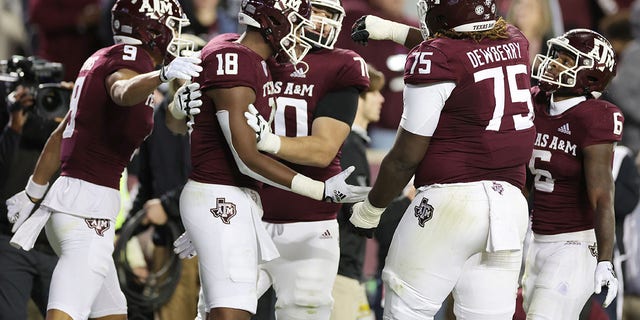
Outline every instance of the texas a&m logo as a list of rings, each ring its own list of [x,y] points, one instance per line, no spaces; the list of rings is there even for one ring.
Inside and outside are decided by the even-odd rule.
[[[217,218],[221,218],[222,222],[226,224],[230,224],[230,219],[235,216],[237,212],[235,203],[226,202],[226,198],[216,198],[216,207],[209,209],[213,216]]]
[[[156,17],[173,11],[173,2],[166,0],[143,0],[139,10],[140,12],[144,12],[151,17]],[[135,4],[136,0],[131,2]]]
[[[94,229],[95,231],[98,235],[103,237],[106,230],[110,229],[110,221],[111,220],[107,219],[86,218],[85,221],[87,225],[90,229]]]
[[[414,209],[415,215],[418,219],[418,224],[422,227],[424,228],[426,222],[432,219],[434,210],[434,207],[430,204],[428,202],[429,200],[425,197],[423,197],[420,204],[415,207]]]

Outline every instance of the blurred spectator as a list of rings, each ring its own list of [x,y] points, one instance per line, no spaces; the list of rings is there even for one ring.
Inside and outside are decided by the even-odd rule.
[[[564,22],[564,28],[567,30],[578,28],[585,28],[593,30],[597,30],[599,20],[605,15],[598,1],[588,0],[560,0],[559,2],[562,15],[562,19]]]
[[[190,172],[189,143],[189,137],[185,135],[176,135],[169,130],[165,124],[168,102],[173,100],[173,95],[171,91],[162,103],[156,106],[154,113],[154,127],[152,133],[140,146],[138,157],[140,168],[138,177],[140,185],[129,215],[134,216],[140,210],[145,210],[145,217],[142,221],[142,225],[146,227],[154,226],[153,239],[153,252],[150,272],[162,269],[167,261],[167,256],[173,254],[171,246],[174,240],[166,237],[171,234],[167,229],[169,223],[178,225],[179,230],[178,234],[185,232],[180,220],[179,201],[180,194]],[[177,286],[168,301],[156,311],[156,319],[163,320],[195,318],[199,287],[197,258],[181,260],[182,268]]]
[[[352,204],[344,204],[338,214],[340,255],[338,274],[335,281],[332,294],[334,299],[333,309],[331,315],[331,320],[375,319],[371,312],[364,287],[361,283],[363,279],[366,239],[353,231],[348,220],[350,216]],[[369,88],[359,94],[358,107],[351,131],[342,148],[341,168],[346,168],[355,165],[356,169],[346,181],[351,184],[369,186],[371,181],[371,173],[366,153],[368,144],[370,140],[367,134],[368,124],[379,121],[381,108],[384,101],[380,91],[384,85],[384,75],[369,64],[368,69],[370,80]]]
[[[33,250],[29,251],[20,250],[10,246],[9,241],[12,235],[12,226],[7,219],[7,208],[4,202],[12,195],[23,189],[29,178],[30,170],[35,164],[46,139],[51,131],[57,126],[57,122],[40,118],[32,111],[34,107],[33,95],[26,87],[18,86],[7,98],[2,84],[1,88],[0,111],[3,120],[1,124],[4,129],[0,137],[0,168],[2,178],[0,182],[0,191],[2,202],[0,206],[0,262],[0,320],[27,319],[27,305],[30,298],[34,301],[40,313],[45,316],[52,273],[58,259],[49,244],[44,233],[39,236]]]
[[[405,0],[351,0],[344,2],[346,16],[343,22],[343,30],[338,39],[336,47],[353,50],[361,55],[363,59],[382,72],[387,80],[385,86],[381,92],[385,100],[382,108],[380,121],[370,125],[369,134],[371,141],[370,148],[388,150],[393,143],[402,113],[403,105],[402,94],[404,87],[403,70],[409,49],[392,41],[372,41],[366,46],[362,46],[352,41],[349,30],[356,20],[364,15],[375,15],[382,18],[418,27],[416,18],[407,16],[404,11]]]
[[[618,57],[621,57],[624,51],[633,40],[633,35],[631,31],[630,15],[630,11],[625,9],[604,17],[599,24],[599,29],[602,35],[608,39],[613,47],[615,52]]]
[[[521,30],[529,41],[529,50],[530,62],[532,63],[536,54],[547,52],[546,41],[555,36],[553,33],[553,28],[555,21],[552,20],[551,10],[548,0],[511,0],[506,19]]]
[[[48,60],[62,63],[65,68],[64,81],[74,81],[85,60],[98,49],[102,47],[102,42],[97,35],[100,22],[100,0],[61,0],[57,1],[43,0],[29,0],[28,18],[29,22],[37,36],[37,48],[35,52],[37,56]]]
[[[640,0],[636,0],[633,5],[630,17],[631,33],[634,39],[629,42],[619,56],[618,61],[617,75],[612,81],[605,96],[606,99],[611,101],[618,106],[623,111],[625,118],[625,125],[623,129],[623,137],[622,144],[630,148],[637,154],[640,149],[640,108],[638,104],[640,100],[640,68],[637,67],[640,65]]]
[[[227,11],[228,3],[234,0],[189,0],[182,1],[185,12],[191,23],[191,25],[185,28],[184,32],[190,33],[208,41],[216,35],[224,33],[238,33],[237,11],[233,12]]]
[[[0,0],[0,30],[2,30],[0,33],[0,60],[9,59],[13,54],[28,55],[29,49],[27,35],[23,21],[23,14],[22,1],[10,0]]]

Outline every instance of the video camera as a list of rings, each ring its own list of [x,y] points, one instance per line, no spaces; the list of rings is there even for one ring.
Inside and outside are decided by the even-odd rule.
[[[8,60],[0,60],[0,81],[5,83],[6,92],[5,96],[15,89],[19,85],[26,87],[34,97],[34,105],[33,112],[44,119],[60,119],[65,116],[69,108],[71,93],[70,89],[62,87],[60,83],[63,79],[64,71],[62,63],[52,62],[34,56],[26,57],[15,55]]]

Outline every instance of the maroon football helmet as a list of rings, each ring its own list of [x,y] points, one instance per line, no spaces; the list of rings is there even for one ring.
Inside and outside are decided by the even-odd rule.
[[[452,30],[458,32],[470,32],[491,30],[494,26],[496,22],[496,14],[497,10],[495,0],[418,0],[417,4],[421,30],[425,39],[429,36],[437,32],[448,30]]]
[[[112,9],[112,21],[111,25],[115,43],[123,43],[135,45],[142,45],[152,52],[168,59],[179,56],[182,50],[193,50],[193,42],[181,38],[182,27],[189,25],[189,21],[183,13],[181,6],[177,0],[136,1],[129,0],[117,0]]]
[[[596,32],[586,29],[573,29],[561,36],[547,40],[548,50],[546,55],[539,54],[534,58],[532,78],[539,80],[539,87],[544,91],[551,92],[555,91],[578,95],[591,95],[596,98],[600,97],[603,91],[616,74],[616,59],[614,50],[608,40]],[[571,66],[557,60],[560,53],[570,56],[576,62]]]
[[[299,63],[312,46],[300,40],[301,35],[304,27],[314,27],[310,20],[311,9],[309,0],[243,0],[238,18],[240,23],[257,28],[264,38],[272,47],[276,54],[284,52],[294,64]]]

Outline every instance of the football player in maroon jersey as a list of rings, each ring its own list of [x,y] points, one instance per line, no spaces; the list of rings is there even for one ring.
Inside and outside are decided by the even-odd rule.
[[[349,133],[357,110],[359,93],[368,87],[369,81],[366,64],[360,56],[351,50],[334,48],[344,15],[344,10],[338,0],[311,0],[312,11],[311,20],[316,29],[305,28],[302,39],[314,46],[304,60],[304,65],[295,65],[291,63],[278,63],[274,58],[267,61],[273,76],[276,99],[276,106],[269,130],[259,130],[261,118],[249,113],[248,120],[260,134],[258,148],[281,159],[282,163],[314,179],[322,181],[342,171],[340,164],[340,150]],[[259,290],[260,295],[272,284],[277,298],[275,311],[277,319],[329,320],[333,301],[332,290],[339,262],[339,227],[336,219],[340,204],[315,200],[265,184],[259,191],[264,211],[263,221],[280,254],[280,258],[263,264]]]
[[[311,172],[295,171],[264,153],[260,153],[255,138],[266,136],[251,129],[244,114],[249,112],[249,105],[262,115],[269,117],[272,108],[283,103],[280,118],[275,120],[284,128],[286,117],[297,108],[307,106],[306,98],[315,99],[332,90],[337,83],[328,83],[303,85],[286,80],[274,81],[266,59],[285,58],[291,62],[281,69],[287,78],[305,77],[306,63],[301,59],[312,46],[301,41],[299,36],[304,26],[313,27],[309,19],[311,11],[309,1],[246,0],[243,4],[239,18],[240,23],[247,24],[247,31],[241,35],[228,34],[212,39],[202,50],[204,73],[195,80],[203,90],[202,104],[192,120],[191,145],[193,171],[181,194],[181,216],[187,232],[200,258],[203,304],[209,319],[248,319],[256,310],[257,298],[258,264],[272,260],[278,256],[278,250],[261,223],[262,213],[261,197],[257,191],[265,183],[315,201],[342,202],[362,199],[368,188],[347,185],[344,181],[352,169],[311,176]],[[288,143],[275,138],[274,153],[288,150]],[[296,130],[306,135],[311,128],[305,120]],[[269,130],[266,121],[257,130]],[[278,94],[290,93],[283,102]],[[296,115],[303,119],[309,116],[306,112]]]
[[[28,250],[32,245],[28,240],[39,233],[46,223],[46,232],[51,245],[60,257],[52,277],[46,320],[94,319],[126,319],[127,309],[125,298],[121,291],[112,257],[115,219],[120,207],[119,180],[134,151],[151,131],[153,118],[153,91],[160,84],[174,78],[187,79],[198,75],[201,69],[198,57],[179,57],[182,51],[192,47],[180,37],[181,26],[189,23],[176,0],[163,0],[155,2],[120,0],[114,4],[112,11],[112,27],[116,45],[101,49],[85,61],[74,84],[69,112],[58,128],[52,133],[41,154],[35,169],[24,191],[7,200],[9,218],[17,232],[13,239],[14,244]],[[60,168],[62,172],[45,197],[45,192],[52,175]],[[31,218],[27,219],[33,208],[42,199],[41,205]],[[153,70],[163,62],[167,63],[158,71]]]
[[[527,202],[521,191],[525,184],[526,164],[531,156],[535,134],[529,79],[528,41],[518,29],[496,16],[496,6],[493,0],[447,1],[419,0],[418,5],[424,41],[411,50],[405,65],[404,111],[394,146],[383,160],[377,179],[365,202],[355,204],[350,221],[364,233],[370,234],[377,225],[384,209],[414,175],[414,184],[418,192],[400,222],[390,246],[382,276],[385,283],[385,319],[432,319],[450,292],[454,295],[454,312],[459,319],[511,319],[515,308],[515,300],[522,255],[522,246],[528,220]],[[388,29],[371,29],[366,17],[358,22],[365,24],[354,30],[360,41],[370,39],[389,39],[411,46],[409,35],[415,35],[415,29],[378,20],[378,25]]]
[[[624,118],[618,107],[606,101],[598,99],[616,73],[616,58],[612,45],[601,35],[588,29],[574,29],[547,42],[549,48],[546,55],[538,54],[534,60],[532,77],[540,84],[532,89],[537,135],[529,167],[533,201],[532,220],[533,239],[527,254],[523,279],[523,306],[528,319],[578,319],[583,306],[593,293],[600,293],[603,285],[608,288],[603,307],[607,307],[617,294],[618,283],[611,263],[614,243],[614,183],[612,175],[612,163],[615,144],[621,140]]]

